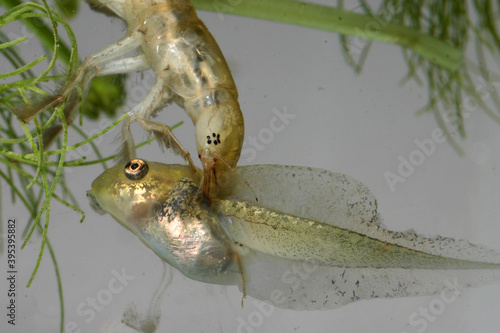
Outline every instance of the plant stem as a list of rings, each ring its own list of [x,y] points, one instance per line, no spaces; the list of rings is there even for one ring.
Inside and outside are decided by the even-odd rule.
[[[455,48],[446,42],[401,25],[389,22],[378,16],[371,16],[351,12],[327,6],[291,0],[236,0],[227,2],[223,0],[192,0],[193,5],[198,9],[257,18],[308,27],[367,39],[395,44],[408,48],[437,64],[451,71],[458,69],[463,64],[463,52]]]

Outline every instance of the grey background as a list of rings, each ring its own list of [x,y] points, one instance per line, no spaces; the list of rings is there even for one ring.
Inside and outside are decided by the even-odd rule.
[[[200,12],[200,16],[214,35],[225,55],[237,84],[246,124],[246,136],[259,136],[274,116],[273,109],[284,110],[297,116],[251,159],[244,153],[239,164],[268,164],[303,165],[347,173],[363,181],[377,197],[380,211],[388,228],[401,231],[413,228],[420,233],[462,238],[497,249],[500,232],[500,172],[499,127],[480,111],[473,112],[467,123],[468,139],[463,145],[468,155],[460,159],[447,143],[438,144],[436,151],[424,161],[404,183],[398,183],[393,193],[384,178],[385,171],[397,172],[399,155],[407,158],[417,147],[414,141],[430,138],[437,125],[431,114],[416,117],[415,111],[427,101],[426,89],[411,82],[400,88],[399,82],[406,72],[399,48],[379,43],[373,45],[363,73],[357,77],[346,64],[340,50],[337,35],[309,29],[239,17]],[[51,212],[50,238],[57,253],[63,281],[67,322],[73,321],[82,332],[134,332],[121,323],[123,312],[133,302],[140,312],[145,312],[160,281],[163,269],[160,259],[109,216],[99,216],[89,208],[85,194],[91,183],[102,171],[101,166],[73,169],[66,176],[88,219],[79,225],[79,215],[55,203]],[[276,309],[253,328],[253,332],[417,332],[416,328],[408,325],[409,315],[431,305],[437,296],[401,299],[362,301],[333,311],[295,312]],[[247,298],[244,308],[240,307],[241,293],[234,287],[219,287],[191,281],[176,271],[162,303],[161,332],[235,332],[238,326],[238,317],[247,320],[258,311],[251,298]],[[30,289],[24,288],[38,254],[40,239],[37,235],[18,258],[19,271],[18,324],[13,330],[2,317],[0,327],[11,332],[55,332],[59,324],[59,306],[53,266],[46,251],[39,273]],[[425,332],[495,332],[500,325],[500,285],[466,290],[427,326]],[[77,19],[72,22],[82,58],[124,35],[124,23],[92,11],[84,4]],[[99,291],[107,288],[114,269],[134,276],[134,280],[88,323],[76,313],[76,308],[89,297],[96,297]],[[194,128],[184,111],[176,107],[167,107],[157,118],[170,125],[184,119],[185,124],[174,132],[191,152],[195,153]],[[133,87],[152,85],[151,72],[128,79],[132,94],[127,108],[136,104],[145,89]],[[163,162],[183,162],[170,152],[159,154],[158,146],[154,143],[138,152],[143,158]],[[3,183],[3,210],[20,221],[19,235],[28,218],[21,205],[11,206]],[[106,154],[114,153],[118,146],[113,140],[118,133],[117,128],[99,141],[99,148]],[[85,121],[84,126],[90,131],[98,129],[100,124]],[[90,160],[95,157],[84,148],[78,152]],[[135,135],[137,142],[145,136],[138,130]]]

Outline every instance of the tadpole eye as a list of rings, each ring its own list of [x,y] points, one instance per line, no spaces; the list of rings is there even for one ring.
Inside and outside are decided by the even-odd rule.
[[[132,160],[126,164],[124,171],[126,177],[131,180],[139,180],[143,178],[147,174],[149,169],[148,165],[144,160],[140,159],[134,159]]]

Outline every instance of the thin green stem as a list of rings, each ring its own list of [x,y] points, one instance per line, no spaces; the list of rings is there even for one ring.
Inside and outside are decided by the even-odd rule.
[[[62,148],[57,150],[46,152],[45,155],[46,156],[54,155],[63,153],[63,151],[68,151],[73,150],[89,142],[94,140],[98,137],[106,133],[117,125],[127,117],[128,117],[128,113],[125,113],[109,126],[100,132],[72,146]],[[28,157],[27,154],[26,157]]]
[[[35,17],[30,19],[23,18],[19,20],[30,29],[40,41],[45,48],[54,52],[54,35],[52,30],[40,19]],[[64,42],[58,40],[59,52],[59,56],[61,60],[65,65],[69,65],[72,61],[72,52]],[[18,6],[23,5],[30,6],[33,8],[37,8],[34,6],[40,6],[36,9],[44,10],[43,6],[36,5],[37,4],[29,3],[23,4],[23,2],[19,0],[0,0],[0,5],[7,9],[12,9]]]
[[[192,0],[193,5],[198,9],[257,18],[273,21],[286,23],[318,29],[371,40],[395,44],[408,48],[437,64],[453,72],[463,64],[463,52],[442,40],[401,25],[384,20],[381,16],[372,16],[355,13],[327,6],[291,0],[253,0],[235,1],[235,5],[224,4],[220,1],[208,0]]]
[[[21,37],[11,41],[3,43],[0,44],[0,49],[4,49],[18,44],[22,42],[27,40],[27,38],[28,37],[25,36]]]
[[[12,76],[17,75],[21,73],[34,66],[43,61],[47,58],[45,55],[43,55],[38,58],[27,64],[13,71],[5,73],[0,74],[0,79],[3,79]]]

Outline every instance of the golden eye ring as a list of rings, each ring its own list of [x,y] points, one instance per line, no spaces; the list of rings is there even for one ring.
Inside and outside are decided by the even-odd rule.
[[[126,164],[124,171],[126,177],[131,180],[139,180],[143,178],[147,175],[149,169],[148,165],[145,160],[139,159],[133,159]]]

